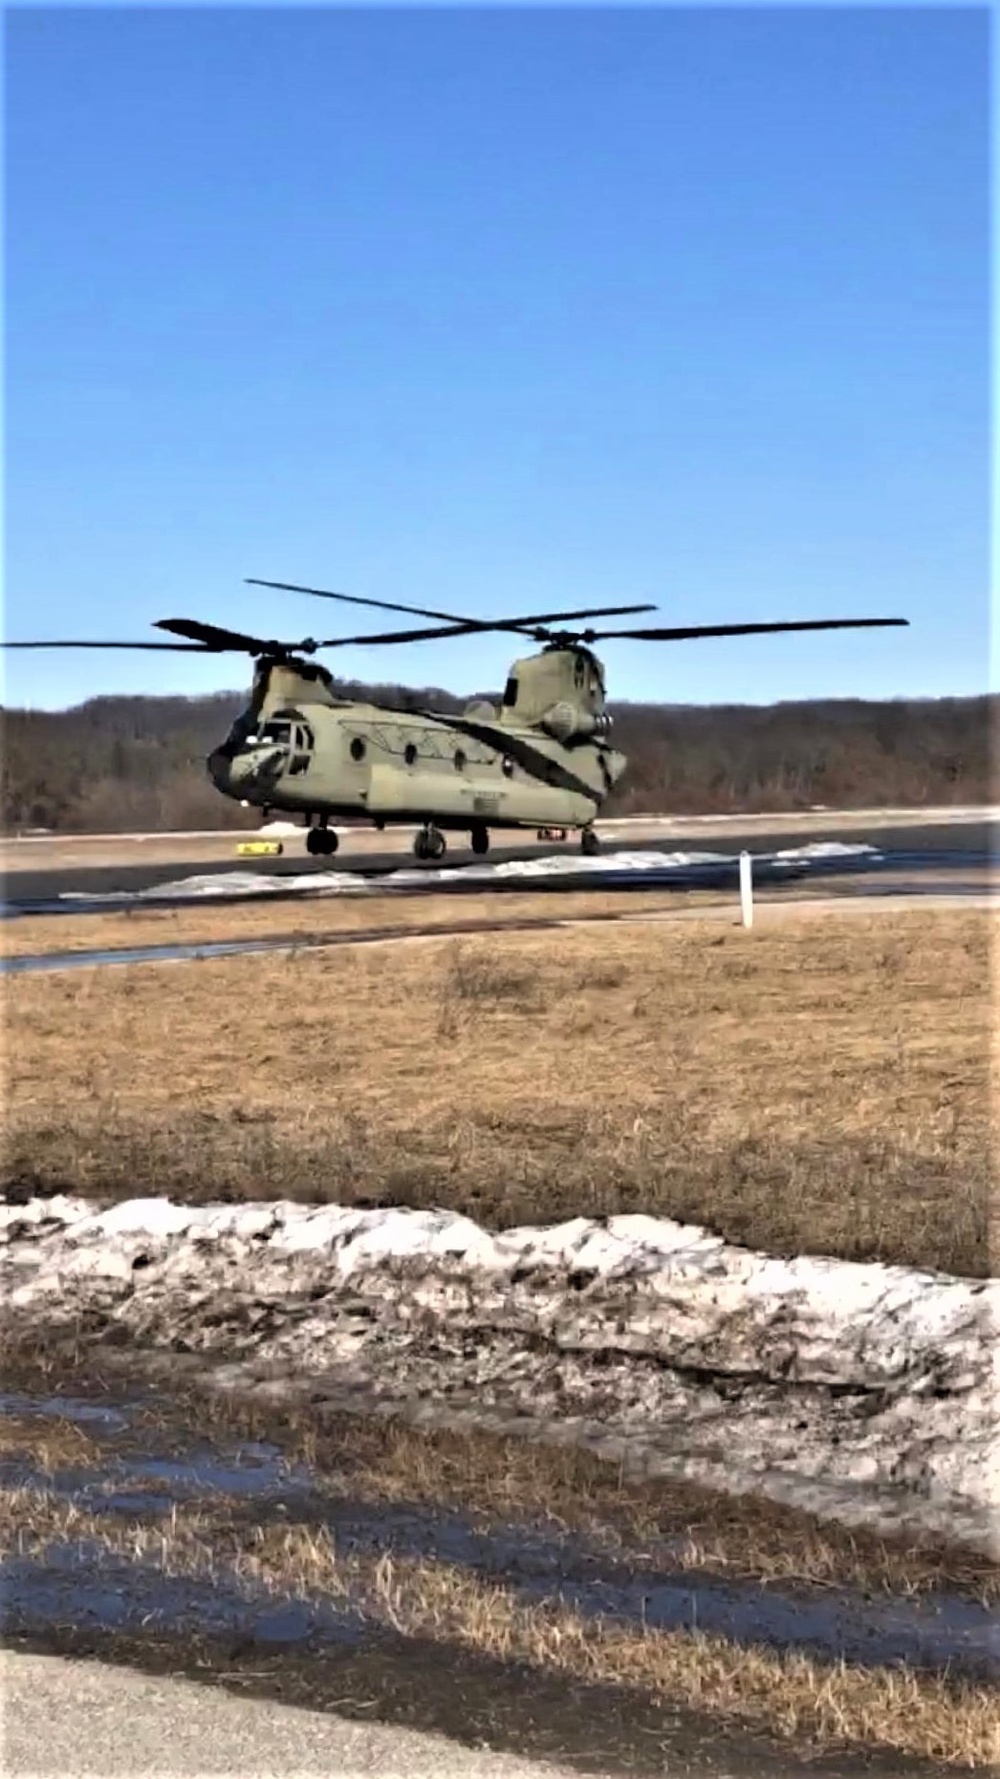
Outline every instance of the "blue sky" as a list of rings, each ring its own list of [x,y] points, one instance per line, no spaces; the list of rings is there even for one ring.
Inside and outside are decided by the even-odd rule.
[[[268,634],[351,634],[364,613],[242,586],[245,574],[293,580],[481,615],[649,599],[673,623],[881,614],[909,616],[911,631],[605,648],[614,695],[693,702],[974,692],[986,684],[989,555],[988,16],[974,9],[86,9],[29,7],[6,14],[6,635],[144,636],[155,618],[190,614]],[[7,702],[58,706],[100,691],[203,691],[244,682],[243,663],[171,655],[9,655]],[[471,691],[501,684],[511,650],[502,638],[329,654],[335,671]]]

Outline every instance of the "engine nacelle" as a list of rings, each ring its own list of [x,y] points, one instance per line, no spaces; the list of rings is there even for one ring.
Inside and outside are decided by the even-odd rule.
[[[545,711],[541,719],[543,727],[559,741],[566,742],[575,734],[581,732],[581,712],[568,702],[560,701]]]
[[[557,740],[566,743],[575,737],[593,735],[601,738],[609,733],[612,721],[605,711],[590,712],[568,701],[559,701],[543,713],[541,725]]]

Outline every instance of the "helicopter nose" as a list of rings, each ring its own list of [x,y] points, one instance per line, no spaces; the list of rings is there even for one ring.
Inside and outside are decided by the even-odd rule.
[[[225,749],[217,748],[206,758],[206,768],[210,778],[218,790],[226,794],[232,789],[232,772],[233,758]]]
[[[256,748],[231,753],[226,750],[218,750],[209,756],[207,763],[209,773],[218,789],[229,795],[238,795],[249,789],[271,784],[280,776],[285,764],[287,748],[271,746],[264,750]]]
[[[256,747],[236,756],[233,766],[244,785],[270,785],[282,774],[288,764],[289,750],[285,745],[272,745],[265,748]]]

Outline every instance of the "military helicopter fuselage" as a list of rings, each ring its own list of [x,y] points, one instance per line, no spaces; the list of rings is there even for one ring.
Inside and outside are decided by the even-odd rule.
[[[326,670],[311,660],[262,658],[257,665],[250,702],[223,744],[210,755],[207,769],[220,792],[244,804],[305,816],[313,852],[331,851],[330,818],[368,818],[378,827],[397,822],[420,824],[417,851],[433,858],[444,850],[435,837],[445,830],[468,832],[475,851],[486,851],[490,829],[588,829],[628,762],[611,747],[602,665],[587,647],[552,645],[511,665],[501,703],[474,701],[459,715],[416,709],[398,709],[343,698]]]

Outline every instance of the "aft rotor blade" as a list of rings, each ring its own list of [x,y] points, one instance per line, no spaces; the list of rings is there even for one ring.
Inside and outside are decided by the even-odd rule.
[[[156,626],[179,635],[199,640],[209,652],[236,651],[260,655],[286,656],[298,653],[311,654],[320,649],[357,645],[406,643],[420,640],[465,634],[472,630],[489,627],[472,621],[458,623],[443,628],[439,626],[388,633],[370,633],[322,640],[306,639],[292,643],[257,638],[196,620],[175,619],[162,621]]]
[[[861,619],[840,619],[730,625],[657,628],[586,633],[589,640],[618,638],[638,640],[664,640],[673,641],[709,637],[724,637],[785,632],[816,631],[852,628],[887,627],[908,627],[909,620],[902,618],[865,618]]]
[[[287,590],[324,598],[435,619],[450,626],[457,625],[471,629],[511,630],[590,617],[631,614],[656,609],[652,604],[638,604],[528,615],[523,617],[512,617],[494,621],[468,619],[456,614],[394,602],[390,602],[295,584],[246,577],[246,583],[278,590]],[[445,634],[461,634],[458,629]]]
[[[527,619],[517,621],[470,620],[447,626],[396,632],[327,639],[316,644],[318,648],[371,644],[377,645],[415,642],[423,640],[443,639],[476,633],[497,632],[511,632],[542,641],[555,640],[558,633],[552,632],[538,621]],[[642,611],[656,609],[647,605],[633,608],[616,608]]]
[[[549,625],[582,618],[632,614],[655,610],[655,604],[645,603],[636,605],[585,609],[567,612],[555,612],[498,620],[468,620],[470,627],[476,630],[505,630],[533,632],[537,628],[542,628]]]
[[[9,649],[107,649],[209,653],[209,649],[191,642],[183,643],[172,643],[155,641],[85,640],[45,640],[2,640],[0,646]]]
[[[442,639],[472,633],[480,627],[469,623],[458,623],[444,627],[438,626],[413,630],[333,638],[320,641],[316,646],[322,649],[356,645],[389,645],[433,639]]]

